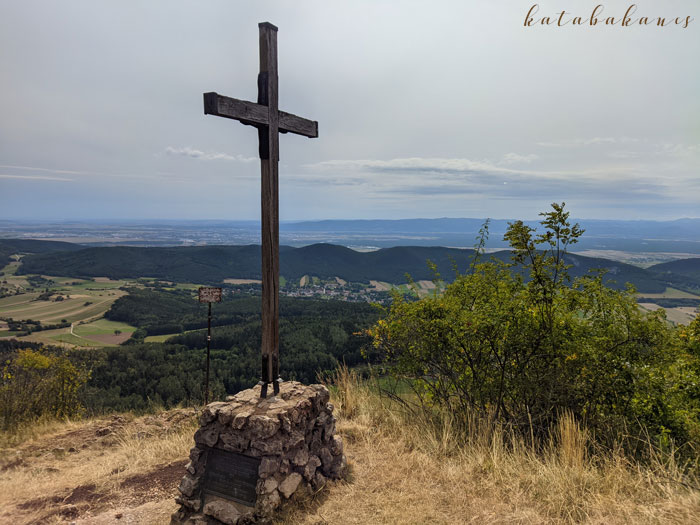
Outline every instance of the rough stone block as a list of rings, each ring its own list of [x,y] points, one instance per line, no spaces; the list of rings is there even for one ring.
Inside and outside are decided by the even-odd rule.
[[[299,473],[293,472],[286,477],[279,486],[279,490],[284,497],[288,499],[297,489],[302,480],[302,477]]]
[[[241,515],[241,513],[235,505],[223,499],[216,499],[205,503],[203,510],[204,514],[211,516],[223,523],[227,525],[236,525]]]

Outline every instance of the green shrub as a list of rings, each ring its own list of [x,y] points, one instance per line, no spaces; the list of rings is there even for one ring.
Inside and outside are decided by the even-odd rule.
[[[42,417],[65,418],[78,416],[84,411],[79,399],[80,392],[89,378],[89,373],[83,369],[75,366],[67,357],[45,353],[40,350],[20,349],[13,358],[7,359],[2,369],[0,380],[0,424],[3,430],[14,428],[22,422]]]
[[[613,444],[625,436],[649,433],[660,443],[695,441],[698,437],[698,337],[684,349],[675,330],[665,321],[663,312],[645,313],[638,308],[632,287],[623,292],[604,286],[602,271],[571,281],[562,255],[584,232],[576,225],[571,226],[563,205],[553,204],[553,210],[542,214],[545,233],[538,234],[520,221],[511,223],[504,238],[511,244],[513,265],[493,260],[482,263],[475,259],[468,272],[460,275],[438,295],[411,302],[397,295],[388,313],[369,330],[375,348],[383,353],[386,364],[401,379],[408,379],[423,406],[445,408],[466,423],[473,414],[516,429],[524,434],[544,437],[563,413],[571,413],[592,430],[599,442]],[[526,272],[512,271],[521,266]]]

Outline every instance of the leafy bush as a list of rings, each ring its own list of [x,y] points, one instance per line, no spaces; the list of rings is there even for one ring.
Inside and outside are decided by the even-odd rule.
[[[78,416],[84,410],[79,400],[81,390],[89,378],[89,373],[83,368],[77,367],[66,357],[27,348],[19,350],[12,358],[5,360],[0,381],[0,424],[4,430],[13,428],[23,422],[44,416],[63,418]]]
[[[563,413],[573,413],[602,441],[611,444],[621,436],[649,432],[661,442],[674,438],[681,441],[698,439],[698,335],[685,337],[688,347],[684,351],[675,330],[666,322],[662,312],[644,313],[637,307],[633,288],[621,291],[605,287],[601,271],[571,281],[563,254],[584,232],[576,225],[571,225],[563,205],[553,204],[553,210],[542,214],[545,232],[539,234],[519,221],[510,224],[505,237],[513,249],[513,263],[474,260],[469,271],[459,275],[440,295],[409,303],[397,295],[388,313],[370,329],[375,349],[382,352],[393,373],[413,387],[423,407],[444,407],[466,424],[472,414],[488,419],[494,424],[505,424],[525,434],[543,437]],[[526,273],[510,271],[514,264],[525,269]]]

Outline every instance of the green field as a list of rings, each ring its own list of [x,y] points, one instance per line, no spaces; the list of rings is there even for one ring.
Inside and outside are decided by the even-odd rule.
[[[107,320],[102,317],[117,299],[127,293],[119,288],[131,286],[141,287],[155,283],[157,279],[129,280],[113,280],[106,278],[82,279],[78,278],[43,275],[39,276],[50,281],[32,290],[26,276],[16,276],[17,269],[22,262],[16,261],[8,264],[3,270],[4,274],[0,279],[8,282],[4,286],[24,293],[0,298],[0,317],[20,321],[38,321],[45,325],[67,322],[72,323],[73,327],[50,330],[37,331],[19,339],[50,344],[60,343],[85,347],[100,347],[120,344],[129,338],[136,328],[127,324]],[[196,291],[201,285],[193,283],[169,283],[166,289]],[[6,323],[0,323],[0,337],[10,337],[22,332],[10,332]],[[52,294],[47,300],[38,300],[39,295],[49,290]],[[169,334],[148,339],[161,341],[178,334]],[[60,296],[62,300],[56,300]]]
[[[96,347],[109,346],[98,342],[92,341],[73,335],[69,333],[59,333],[61,334],[52,335],[47,338],[51,340],[50,343],[56,344],[56,342],[63,343],[67,343],[71,345],[85,347]],[[36,340],[44,340],[42,338]],[[31,340],[30,337],[26,339]]]
[[[19,321],[36,320],[45,326],[65,322],[73,323],[73,328],[37,331],[18,339],[52,344],[63,343],[86,347],[106,346],[118,344],[129,338],[135,328],[129,325],[108,321],[101,318],[115,301],[127,293],[118,289],[133,283],[125,280],[116,281],[99,278],[92,280],[41,275],[44,279],[52,281],[38,288],[41,291],[29,291],[30,285],[25,276],[19,277],[15,276],[19,262],[12,262],[5,267],[2,279],[7,281],[6,287],[10,286],[23,293],[0,298],[0,317]],[[0,337],[14,336],[21,332],[10,332],[5,325],[5,329],[0,329]],[[39,296],[47,290],[52,294],[46,299],[38,300]],[[114,334],[117,329],[121,334]]]
[[[65,321],[70,322],[76,322],[102,316],[111,306],[116,299],[126,294],[119,290],[87,291],[86,289],[83,293],[64,295],[65,299],[61,301],[47,300],[35,300],[39,294],[33,293],[8,297],[0,299],[0,317],[11,318],[15,320],[26,320],[30,319],[45,324],[53,324]]]
[[[700,299],[700,296],[673,288],[666,288],[665,292],[656,294],[652,293],[638,293],[637,295],[642,298],[659,299],[682,299],[686,298],[691,299]]]
[[[129,338],[135,329],[133,326],[123,323],[111,321],[104,319],[98,319],[98,320],[83,324],[75,324],[71,334],[71,328],[67,328],[37,332],[19,339],[40,342],[51,344],[61,343],[83,347],[97,347],[114,346],[123,342]],[[114,334],[115,330],[119,330],[120,334]]]
[[[179,335],[181,334],[174,333],[172,334],[168,334],[151,336],[147,336],[144,340],[145,343],[157,342],[159,343],[164,342],[168,339],[175,336]]]
[[[113,335],[116,329],[117,330],[123,333],[133,333],[136,329],[136,327],[124,323],[108,320],[103,318],[86,324],[81,324],[75,325],[73,331],[77,336],[89,338],[92,335]]]

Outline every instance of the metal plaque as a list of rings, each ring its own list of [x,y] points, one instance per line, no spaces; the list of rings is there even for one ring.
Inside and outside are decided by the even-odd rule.
[[[198,291],[199,291],[199,302],[208,303],[217,302],[221,302],[222,294],[222,288],[218,287],[200,287]]]
[[[256,487],[259,475],[258,471],[261,459],[215,448],[209,448],[205,469],[203,489],[204,494],[211,494],[235,501],[247,506],[254,507],[256,500]]]

